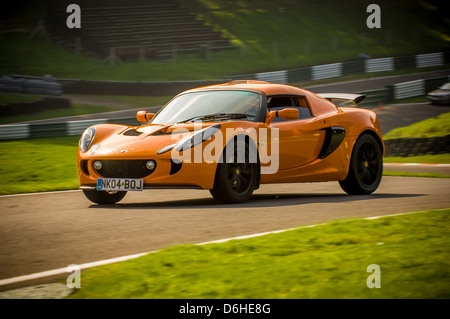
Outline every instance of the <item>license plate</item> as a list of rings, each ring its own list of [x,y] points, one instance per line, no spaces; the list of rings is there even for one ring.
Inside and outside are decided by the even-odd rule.
[[[102,191],[142,191],[143,189],[144,183],[142,179],[136,179],[116,178],[101,178],[97,180],[97,190]]]

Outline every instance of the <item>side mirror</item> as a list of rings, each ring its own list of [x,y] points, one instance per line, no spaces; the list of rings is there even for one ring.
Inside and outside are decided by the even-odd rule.
[[[149,121],[153,118],[155,114],[153,113],[148,113],[145,111],[138,111],[136,115],[136,117],[137,121],[141,122],[145,122]]]
[[[299,110],[294,108],[286,108],[281,110],[275,111],[271,111],[267,113],[266,118],[266,124],[270,124],[277,116],[286,120],[295,120],[299,118]]]

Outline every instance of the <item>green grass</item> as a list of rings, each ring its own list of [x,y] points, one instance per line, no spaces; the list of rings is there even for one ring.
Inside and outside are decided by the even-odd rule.
[[[0,92],[0,106],[15,103],[30,103],[42,100],[43,96],[39,95],[31,94],[9,93],[5,92]]]
[[[167,249],[132,260],[89,269],[81,274],[81,288],[68,298],[127,298],[156,298],[160,299],[185,298],[193,299],[198,298],[250,298],[298,299],[312,298],[450,298],[450,288],[448,284],[450,277],[450,238],[449,234],[450,208],[370,220],[354,220],[338,221],[310,228],[305,228],[243,240],[235,240],[224,243],[199,246],[183,245]],[[366,283],[369,275],[366,268],[373,263],[380,266],[381,288],[368,288]]]
[[[395,128],[397,129],[392,130],[383,136],[384,140],[399,138],[424,138],[431,137],[444,136],[450,134],[450,112],[439,115],[439,116],[431,118],[415,123],[405,127]]]
[[[0,186],[0,194],[8,194],[73,189],[78,188],[78,182],[76,172],[76,163],[77,145],[79,137],[65,137],[63,138],[57,138],[16,141],[8,141],[0,143],[0,175],[3,181]]]
[[[412,177],[423,177],[442,178],[450,178],[450,175],[434,173],[414,173],[410,172],[390,171],[383,171],[383,176],[393,176]]]
[[[428,101],[426,97],[426,95],[421,95],[423,96],[419,96],[402,99],[394,100],[389,104],[393,104],[410,103],[424,103]]]
[[[433,1],[421,1],[417,2],[405,1],[387,2],[383,4],[383,27],[379,29],[368,29],[366,25],[367,14],[365,3],[336,3],[332,1],[306,5],[300,1],[283,0],[275,3],[267,1],[257,2],[233,2],[230,7],[229,1],[220,0],[210,1],[197,0],[189,2],[190,10],[197,13],[197,18],[212,26],[235,45],[238,49],[213,53],[210,60],[203,59],[197,54],[180,55],[173,61],[161,61],[133,62],[115,65],[104,63],[97,59],[77,55],[52,43],[37,38],[29,39],[23,34],[6,34],[0,38],[0,74],[52,75],[58,77],[100,80],[119,80],[142,81],[216,79],[235,74],[243,74],[353,60],[362,52],[374,57],[394,56],[447,50],[450,46],[449,21],[440,13],[444,11]],[[278,10],[285,5],[287,10]],[[26,14],[16,16],[25,18]],[[432,3],[434,7],[425,4]]]
[[[132,96],[110,95],[95,95],[94,97],[99,99],[103,99],[106,101],[112,101],[110,102],[124,105],[119,108],[122,109],[131,109],[149,107],[156,106],[160,106],[166,104],[169,100],[173,98],[173,96]],[[89,99],[90,95],[84,95],[78,94],[76,95],[70,95],[73,96],[83,97]]]
[[[450,155],[448,152],[447,154],[427,155],[418,156],[404,157],[384,157],[383,160],[386,163],[417,163],[440,164],[450,164]]]

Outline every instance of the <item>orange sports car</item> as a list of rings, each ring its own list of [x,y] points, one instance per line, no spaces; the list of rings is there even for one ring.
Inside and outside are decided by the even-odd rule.
[[[121,200],[128,191],[138,191],[155,188],[189,188],[208,189],[216,200],[227,203],[238,203],[248,200],[260,184],[338,181],[344,191],[351,195],[372,193],[378,188],[382,177],[384,146],[377,117],[374,112],[359,108],[338,106],[343,101],[357,103],[364,99],[364,95],[338,93],[334,94],[316,94],[293,86],[248,80],[239,80],[221,84],[191,89],[177,95],[161,108],[157,114],[138,112],[137,119],[144,124],[137,126],[130,126],[114,124],[100,124],[87,128],[80,138],[77,160],[77,170],[80,187],[88,199],[97,204],[113,204]]]

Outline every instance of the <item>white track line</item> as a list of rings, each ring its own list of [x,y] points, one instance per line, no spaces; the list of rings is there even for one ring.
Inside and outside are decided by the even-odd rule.
[[[37,279],[58,275],[62,274],[67,273],[67,267],[63,267],[65,268],[60,268],[42,272],[26,275],[0,280],[0,286],[15,283]],[[108,264],[127,260],[137,258],[148,254],[153,252],[146,252],[148,253],[143,253],[114,258],[109,259],[105,260],[87,263],[80,265],[80,269],[85,269],[94,267]]]
[[[0,286],[37,279],[63,274],[67,274],[67,267],[52,270],[31,274],[0,280]],[[286,229],[246,235],[211,241],[194,244],[197,245],[203,245],[228,242],[228,241],[245,239],[258,237],[270,234],[280,233],[297,229],[314,227],[328,224],[326,223],[315,225],[310,225]],[[104,265],[128,260],[133,259],[149,254],[158,252],[160,251],[151,251],[153,252],[148,252],[136,254],[114,258],[78,265],[81,270]],[[419,211],[417,212],[411,212],[387,215],[384,215],[368,217],[362,219],[371,220],[381,218],[419,213],[423,211]]]
[[[75,189],[77,190],[72,190],[54,191],[44,192],[26,193],[16,194],[4,195],[0,195],[0,198],[13,197],[23,196],[40,195],[56,194],[65,193],[76,192],[80,192],[81,190],[79,189]]]

